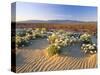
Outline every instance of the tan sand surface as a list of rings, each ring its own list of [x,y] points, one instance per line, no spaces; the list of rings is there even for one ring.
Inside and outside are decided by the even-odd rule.
[[[16,55],[17,59],[16,60],[17,65],[16,66],[16,71],[17,73],[22,72],[31,72],[46,71],[50,71],[65,70],[80,69],[96,68],[97,66],[97,54],[87,56],[78,58],[79,57],[66,56],[68,55],[64,56],[66,55],[56,55],[51,57],[47,57],[47,55],[45,51],[46,50],[36,50],[28,49],[30,50],[25,49],[23,50],[19,50],[19,51]]]

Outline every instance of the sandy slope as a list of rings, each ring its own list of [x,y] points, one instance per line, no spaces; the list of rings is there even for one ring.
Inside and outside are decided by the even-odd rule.
[[[16,71],[19,72],[30,72],[45,71],[51,71],[62,70],[77,69],[93,68],[96,68],[97,64],[95,63],[97,63],[96,54],[89,56],[78,58],[77,57],[65,56],[61,55],[61,56],[56,55],[52,57],[47,57],[44,51],[42,50],[33,50],[29,49],[31,50],[22,50],[15,56],[17,57],[16,64],[17,62]]]

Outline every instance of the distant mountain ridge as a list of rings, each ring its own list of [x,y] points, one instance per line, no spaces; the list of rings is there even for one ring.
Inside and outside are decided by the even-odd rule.
[[[25,21],[18,21],[18,23],[77,23],[90,22],[97,22],[95,21],[83,21],[71,20],[27,20]]]

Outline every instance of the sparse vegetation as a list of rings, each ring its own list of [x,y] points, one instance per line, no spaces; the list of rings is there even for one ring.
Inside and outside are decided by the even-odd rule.
[[[46,30],[48,29],[44,28],[34,28],[36,29],[28,28],[30,29],[26,29],[22,32],[17,34],[16,37],[16,47],[18,48],[30,45],[30,41],[33,40],[34,40],[38,38],[47,38],[47,39],[49,43],[49,47],[46,49],[49,56],[52,56],[56,54],[59,54],[60,50],[59,48],[62,48],[66,46],[66,47],[69,46],[74,45],[76,43],[81,43],[82,47],[81,45],[81,50],[85,52],[86,53],[91,53],[89,54],[96,53],[97,50],[96,45],[94,47],[94,43],[93,45],[91,37],[92,35],[88,33],[83,33],[79,34],[81,33],[68,32],[64,30],[53,30],[51,34],[48,34],[48,32],[51,32]],[[93,48],[95,49],[92,49]]]
[[[80,40],[84,43],[91,43],[92,42],[91,39],[91,35],[87,33],[84,33],[84,34],[80,36]]]
[[[33,27],[24,29],[24,31],[20,32],[16,35],[16,51],[21,52],[26,59],[25,58],[25,62],[29,62],[30,61],[33,66],[33,64],[35,65],[31,68],[35,68],[34,71],[35,71],[40,67],[37,65],[39,65],[43,64],[39,70],[44,70],[42,71],[48,70],[48,67],[51,70],[58,69],[58,67],[64,69],[70,68],[73,69],[73,67],[76,68],[86,68],[95,67],[96,65],[96,60],[97,46],[95,42],[93,42],[93,40],[92,36],[97,36],[95,35],[97,34],[93,35],[88,31],[92,31],[90,30],[88,30],[91,26],[88,28],[84,28],[86,27],[79,25],[69,25],[63,26],[61,25],[56,27],[56,25],[52,26],[51,23],[49,27],[47,25],[39,27],[40,26],[36,25],[38,27],[32,28]],[[70,65],[63,62],[68,62],[74,64],[73,66],[68,66]],[[80,66],[76,66],[76,64],[78,64],[79,61],[81,63]],[[92,62],[93,66],[89,65],[88,64],[92,64],[91,63],[92,60],[93,64]],[[89,57],[88,58],[85,54],[89,55]],[[18,70],[19,68],[16,70],[18,71],[22,71],[23,70]],[[38,64],[36,62],[36,64],[32,61],[38,62]],[[25,49],[25,51],[21,51],[24,49]],[[61,65],[58,64],[63,64],[63,66]],[[25,67],[27,68],[27,64]],[[28,69],[24,70],[27,71]],[[51,29],[48,28],[51,27]],[[83,31],[84,29],[85,31],[85,32]],[[28,64],[29,66],[31,65],[29,64]],[[23,67],[22,65],[21,69]],[[34,67],[38,66],[37,67],[37,68]],[[81,31],[82,28],[82,33]],[[45,55],[47,54],[48,56]],[[86,64],[86,65],[82,65],[85,64]],[[27,45],[27,49],[26,47]],[[75,52],[75,56],[74,54]],[[91,60],[90,62],[90,58]],[[87,61],[88,63],[87,65]],[[49,66],[50,64],[50,68]],[[30,68],[29,70],[31,70]],[[69,30],[71,31],[68,31]],[[73,31],[74,30],[76,31]],[[95,38],[96,40],[96,37]],[[44,47],[41,47],[42,46]],[[51,58],[48,58],[49,57]]]
[[[34,29],[29,28],[27,29],[22,30],[24,31],[18,32],[17,31],[16,40],[16,46],[17,48],[27,46],[29,45],[31,40],[38,38],[44,38],[46,35],[45,36],[46,30],[45,28],[37,28],[33,30]]]
[[[83,51],[86,53],[93,54],[97,52],[97,48],[95,44],[82,44],[81,49]]]
[[[52,25],[48,23],[17,23],[16,27],[17,25],[17,28],[21,28],[19,27],[24,28],[44,28],[49,29],[62,30],[70,31],[83,32],[88,32],[89,33],[96,32],[97,28],[97,26],[96,22],[90,22],[86,23],[73,23],[59,24],[53,24],[52,22]]]
[[[53,44],[49,45],[49,47],[45,50],[47,50],[48,56],[52,56],[58,54],[59,54],[60,50],[60,47],[54,44]]]
[[[50,44],[55,43],[55,41],[58,37],[57,34],[54,33],[50,36],[48,36],[48,40]]]

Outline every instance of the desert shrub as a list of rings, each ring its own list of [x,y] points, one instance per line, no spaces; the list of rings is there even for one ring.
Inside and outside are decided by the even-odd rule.
[[[27,45],[28,45],[28,41],[23,38],[21,38],[21,41],[20,46],[23,47]]]
[[[78,40],[75,38],[70,36],[69,37],[70,33],[64,33],[60,34],[55,32],[56,33],[53,32],[51,36],[48,37],[48,42],[49,40],[50,44],[54,44],[55,43],[59,45],[60,46],[67,46],[72,44],[72,42],[76,42]]]
[[[84,43],[91,43],[92,42],[91,39],[91,35],[87,33],[84,33],[84,34],[80,36],[80,40]]]
[[[41,29],[39,28],[37,28],[34,30],[35,34],[36,39],[37,38],[41,37]]]
[[[40,28],[36,28],[35,30],[36,32],[40,32],[42,30]]]
[[[38,38],[44,38],[46,35],[46,30],[47,32],[46,28],[37,28],[33,31],[35,32],[35,37]]]
[[[21,37],[17,35],[16,36],[16,47],[19,47],[21,42]]]
[[[55,41],[57,38],[58,40],[58,34],[57,36],[54,32],[52,35],[48,37],[48,39],[51,44],[56,42]]]
[[[83,52],[93,54],[97,52],[97,48],[95,44],[82,44],[81,49]]]
[[[66,32],[65,35],[70,36],[74,35],[73,34],[72,32]]]
[[[55,44],[57,44],[61,47],[67,46],[70,45],[71,42],[69,38],[64,38],[66,39],[59,39],[61,40],[57,39],[55,40]]]
[[[26,30],[26,34],[32,34],[32,31],[34,31],[30,28],[29,28]]]
[[[59,32],[57,33],[61,34],[65,33],[65,31],[61,29],[57,31]]]
[[[43,33],[46,33],[46,29],[44,28],[37,28],[35,29],[29,28],[27,29],[22,30],[24,31],[17,32],[16,37],[16,46],[17,48],[27,46],[30,44],[31,40],[38,38],[42,38],[47,35]]]
[[[32,32],[32,36],[31,34],[33,40],[34,39],[36,38],[36,34],[33,30]]]
[[[56,45],[53,44],[51,45],[46,49],[48,54],[48,56],[52,56],[58,54],[59,54],[60,50],[60,47]]]
[[[28,34],[22,38],[25,39],[23,40],[29,41],[33,39],[33,35]]]
[[[16,35],[16,46],[17,48],[27,46],[29,43],[29,37],[25,36],[23,37],[19,37],[21,36]]]
[[[46,28],[41,28],[41,33],[46,33],[47,29],[46,31]]]
[[[26,31],[24,30],[20,32],[17,32],[17,35],[21,37],[25,36],[26,35]]]
[[[39,32],[38,31],[35,35],[36,38],[41,38],[41,33]]]

